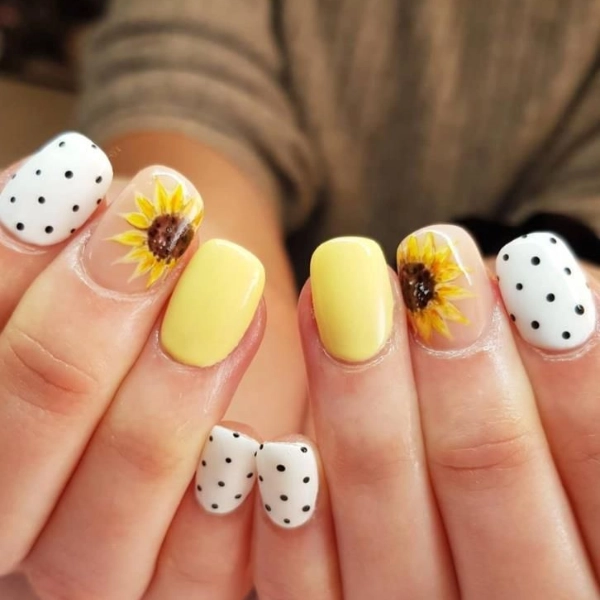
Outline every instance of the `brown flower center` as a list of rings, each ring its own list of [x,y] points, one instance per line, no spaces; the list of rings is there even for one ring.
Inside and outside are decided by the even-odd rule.
[[[155,218],[149,228],[147,233],[148,247],[154,256],[168,263],[181,257],[186,251],[193,239],[195,232],[190,222],[185,218],[179,215],[165,214]]]
[[[415,312],[424,309],[435,296],[435,280],[432,274],[423,263],[404,263],[399,270],[399,276],[402,293],[404,301],[407,307],[411,312]]]

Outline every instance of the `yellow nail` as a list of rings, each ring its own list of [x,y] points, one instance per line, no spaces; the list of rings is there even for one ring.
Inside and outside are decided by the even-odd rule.
[[[177,284],[167,309],[161,329],[161,340],[164,348],[173,358],[185,364],[201,367],[211,366],[226,358],[237,346],[251,323],[263,293],[265,278],[263,265],[255,256],[243,248],[227,241],[214,239],[207,242],[193,256]]]
[[[386,262],[380,246],[372,240],[358,237],[345,237],[331,240],[318,247],[311,260],[311,281],[314,311],[321,340],[328,352],[336,358],[351,362],[360,362],[370,359],[379,352],[390,336],[393,320],[393,296]]]

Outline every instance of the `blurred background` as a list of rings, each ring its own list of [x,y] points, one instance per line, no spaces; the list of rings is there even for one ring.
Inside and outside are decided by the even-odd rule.
[[[0,166],[7,165],[57,133],[71,126],[75,91],[77,87],[77,66],[80,47],[88,25],[102,15],[108,0],[0,0]]]

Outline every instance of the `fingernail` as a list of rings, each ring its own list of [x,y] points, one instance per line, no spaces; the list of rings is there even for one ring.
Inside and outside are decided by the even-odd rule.
[[[221,426],[214,426],[204,447],[196,476],[196,498],[200,505],[210,513],[227,514],[238,508],[244,501],[252,489],[256,476],[256,468],[254,455],[260,445],[257,441],[245,435]]]
[[[536,232],[517,238],[502,248],[496,260],[496,269],[499,280],[499,287],[507,311],[523,339],[535,346],[549,350],[569,350],[582,344],[594,333],[596,318],[596,309],[592,293],[587,283],[585,274],[579,265],[577,259],[568,246],[558,235],[548,232]]]
[[[201,367],[211,366],[226,358],[238,345],[251,323],[263,294],[265,275],[263,265],[253,254],[241,247],[228,241],[213,239],[204,244],[192,258],[178,282],[167,309],[161,329],[161,340],[164,348],[173,358],[185,364]]]
[[[415,335],[423,343],[435,350],[458,349],[467,347],[477,340],[490,321],[493,304],[493,295],[483,260],[475,242],[462,228],[450,225],[437,225],[418,230],[402,241],[397,250],[397,265],[400,285],[410,324]]]
[[[109,208],[91,237],[84,253],[84,262],[92,278],[105,288],[124,293],[142,292],[164,280],[190,247],[203,217],[203,205],[201,197],[190,182],[174,170],[158,166],[154,166],[139,172]]]
[[[294,528],[305,524],[314,513],[319,487],[317,463],[313,449],[307,444],[299,443],[271,442],[261,445],[256,458],[260,492],[264,509],[269,517],[275,524],[285,528]]]
[[[320,338],[326,350],[335,358],[350,362],[360,362],[370,359],[380,351],[388,339],[392,330],[394,302],[387,264],[380,246],[371,239],[356,237],[343,237],[328,241],[317,248],[311,259],[311,282],[314,311]]]
[[[89,139],[79,133],[67,132],[53,139],[19,167],[9,180],[0,194],[0,224],[20,241],[37,246],[49,246],[64,241],[73,235],[93,214],[110,186],[113,175],[112,167],[106,154]]]

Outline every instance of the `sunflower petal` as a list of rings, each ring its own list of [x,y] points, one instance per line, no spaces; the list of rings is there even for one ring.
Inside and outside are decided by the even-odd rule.
[[[465,317],[459,309],[451,303],[447,301],[437,304],[436,310],[437,314],[446,320],[466,325],[469,325],[470,323],[469,319]]]
[[[474,293],[459,286],[450,284],[443,284],[436,287],[436,293],[439,298],[453,300],[459,300],[471,298],[475,297]]]
[[[426,311],[422,311],[417,313],[409,313],[411,323],[414,329],[423,340],[427,341],[431,338],[432,329],[431,322]]]
[[[146,230],[150,226],[150,222],[144,214],[135,212],[121,215],[129,224],[137,229]]]
[[[154,203],[157,210],[158,214],[170,214],[171,202],[169,194],[158,177],[155,177],[155,198]]]
[[[431,310],[431,311],[428,315],[428,319],[433,329],[440,334],[447,338],[451,340],[452,336],[446,322],[435,310]]]
[[[155,207],[151,201],[147,198],[141,194],[137,194],[135,200],[137,207],[146,218],[151,221],[157,216]]]
[[[196,230],[199,227],[203,220],[204,216],[204,211],[200,210],[196,215],[193,220],[193,225]]]
[[[178,184],[175,189],[171,196],[171,204],[170,208],[172,213],[175,214],[179,213],[182,209],[185,201],[184,196],[184,192],[182,184]]]
[[[123,257],[116,260],[114,264],[128,264],[138,262],[145,259],[149,254],[148,248],[143,247],[138,247],[131,250]]]
[[[419,247],[419,243],[417,237],[413,235],[410,235],[406,244],[405,257],[407,263],[414,262],[421,262],[421,255]]]
[[[147,288],[149,288],[161,278],[167,269],[167,265],[162,261],[160,262],[156,262],[152,268],[147,283]]]
[[[435,272],[435,276],[436,282],[441,283],[445,283],[453,281],[465,273],[463,271],[459,266],[452,264],[450,265],[446,265],[442,268],[440,268]]]
[[[430,267],[433,265],[436,253],[435,241],[434,236],[432,232],[428,232],[425,236],[425,241],[422,249],[421,260],[425,266]]]
[[[144,275],[153,269],[156,263],[156,259],[150,255],[138,263],[134,272],[129,279],[129,282],[139,277]]]
[[[131,230],[107,239],[110,241],[114,241],[120,243],[124,245],[133,246],[140,246],[146,243],[147,237],[146,233],[139,231],[135,230]]]

